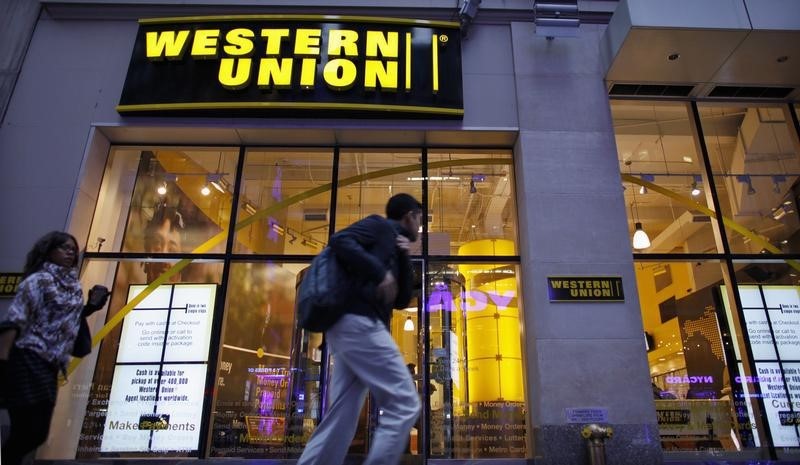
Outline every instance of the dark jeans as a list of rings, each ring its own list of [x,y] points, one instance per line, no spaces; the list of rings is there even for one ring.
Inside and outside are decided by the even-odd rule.
[[[10,422],[10,434],[8,439],[2,446],[2,465],[20,465],[27,454],[33,451],[47,439],[55,404],[48,402],[43,402],[35,404],[20,406],[8,406]]]

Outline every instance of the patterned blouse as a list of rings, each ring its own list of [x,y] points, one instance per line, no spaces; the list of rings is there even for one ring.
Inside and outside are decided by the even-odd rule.
[[[11,327],[19,329],[15,347],[32,350],[47,361],[63,371],[67,366],[79,328],[83,305],[83,295],[76,269],[60,266],[46,261],[41,269],[30,275],[19,284],[17,293],[10,307],[5,321],[0,323],[0,327]]]

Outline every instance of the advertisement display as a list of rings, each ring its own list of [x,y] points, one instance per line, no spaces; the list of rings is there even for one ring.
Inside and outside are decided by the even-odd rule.
[[[800,423],[800,288],[793,286],[772,286],[744,285],[737,287],[742,304],[749,343],[753,356],[757,373],[753,381],[758,383],[759,389],[773,444],[778,447],[800,447],[800,432],[797,427]],[[728,318],[732,317],[731,308],[723,285],[722,292]],[[747,398],[749,420],[749,424],[755,424],[754,413]],[[741,378],[737,381],[746,389],[747,384]],[[748,397],[759,395],[745,392]],[[737,359],[742,360],[737,349]]]
[[[774,445],[778,447],[795,447],[800,446],[800,438],[798,434],[800,408],[800,363],[756,363],[759,385],[764,403],[764,407]]]
[[[117,452],[196,451],[198,447],[206,378],[209,343],[216,289],[215,284],[178,284],[161,286],[140,303],[124,320],[111,389],[100,452]],[[128,301],[134,298],[145,286],[134,285],[129,288]]]

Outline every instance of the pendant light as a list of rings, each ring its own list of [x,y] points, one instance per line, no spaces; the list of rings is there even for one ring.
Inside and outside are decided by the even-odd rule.
[[[404,331],[408,332],[412,332],[415,330],[415,326],[413,321],[409,315],[406,320],[404,324]]]
[[[641,222],[635,222],[635,229],[632,244],[634,249],[639,250],[646,249],[651,246],[651,242],[648,235],[643,229]]]
[[[633,233],[632,245],[635,250],[640,250],[649,248],[652,245],[648,235],[643,229],[642,223],[639,221],[638,210],[638,205],[636,205],[635,190],[633,190],[633,200],[630,207],[631,211],[631,218],[635,221],[634,235]],[[636,206],[636,216],[634,216],[634,206]]]

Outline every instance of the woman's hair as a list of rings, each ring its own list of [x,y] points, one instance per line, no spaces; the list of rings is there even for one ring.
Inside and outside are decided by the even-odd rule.
[[[45,261],[47,261],[53,250],[71,240],[77,246],[77,240],[71,235],[67,233],[59,231],[52,231],[40,238],[34,245],[32,249],[28,252],[25,266],[23,270],[23,279],[41,269]],[[77,266],[78,260],[77,253],[72,267]]]

